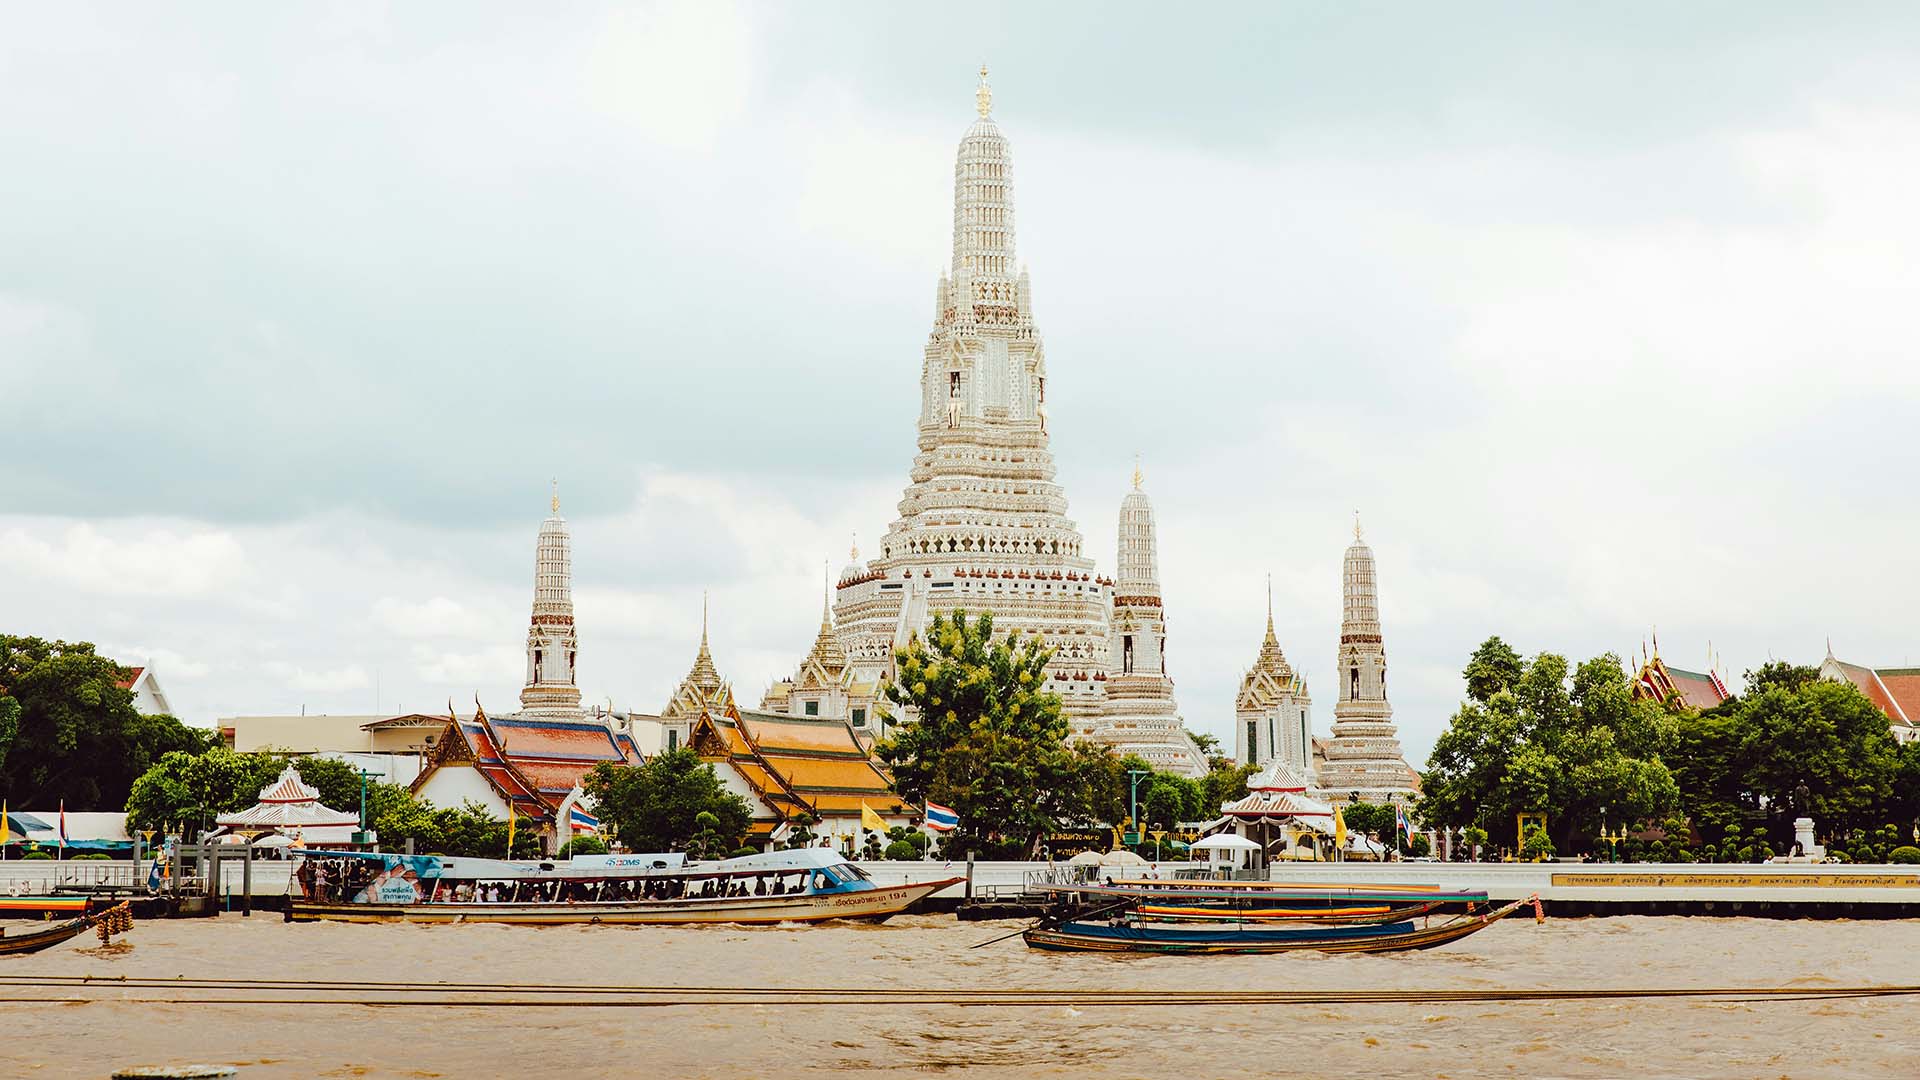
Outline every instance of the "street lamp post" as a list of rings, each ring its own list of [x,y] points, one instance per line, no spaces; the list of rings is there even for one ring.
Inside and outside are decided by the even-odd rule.
[[[380,775],[379,773],[356,769],[360,782],[359,836],[355,839],[361,843],[365,843],[368,825],[366,801],[368,781]]]

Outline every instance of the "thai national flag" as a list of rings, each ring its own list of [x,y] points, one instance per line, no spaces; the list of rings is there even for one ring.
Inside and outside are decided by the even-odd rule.
[[[575,806],[570,809],[570,820],[573,830],[594,833],[598,833],[600,824],[598,818]]]
[[[1411,835],[1411,825],[1403,807],[1396,805],[1395,810],[1396,826],[1399,832],[1406,834],[1410,839]]]
[[[925,806],[925,824],[927,828],[940,832],[949,831],[957,827],[959,820],[957,812],[950,808],[929,802]]]

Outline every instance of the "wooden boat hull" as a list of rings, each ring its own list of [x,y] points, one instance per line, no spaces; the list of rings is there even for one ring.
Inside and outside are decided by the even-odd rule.
[[[1408,923],[1330,928],[1326,930],[1229,929],[1215,932],[1067,923],[1060,926],[1028,929],[1022,937],[1031,948],[1054,951],[1198,954],[1254,954],[1301,951],[1378,953],[1436,948],[1476,933],[1538,899],[1530,896],[1479,915],[1457,917],[1437,926],[1420,928]]]
[[[1156,921],[1198,921],[1264,923],[1279,922],[1307,922],[1329,924],[1357,924],[1398,922],[1429,915],[1443,905],[1438,901],[1402,907],[1364,907],[1330,908],[1269,906],[1228,907],[1224,906],[1184,906],[1153,904],[1143,904],[1135,911],[1141,919]]]
[[[852,892],[774,896],[722,897],[611,903],[450,903],[412,904],[324,903],[294,899],[289,904],[290,921],[457,923],[495,923],[533,925],[601,924],[613,925],[766,924],[844,919],[879,921],[896,914],[934,892],[965,879],[964,877]]]
[[[110,911],[125,907],[121,905],[56,923],[24,933],[0,932],[0,955],[17,955],[33,953],[54,947],[91,930],[105,918]]]

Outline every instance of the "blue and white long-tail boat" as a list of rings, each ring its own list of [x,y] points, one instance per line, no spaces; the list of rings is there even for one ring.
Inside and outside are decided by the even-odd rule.
[[[689,862],[683,853],[593,855],[559,860],[499,860],[459,857],[304,850],[290,884],[288,919],[298,921],[571,924],[650,924],[811,922],[831,919],[884,920],[961,877],[882,887],[836,851],[807,847],[707,862]]]

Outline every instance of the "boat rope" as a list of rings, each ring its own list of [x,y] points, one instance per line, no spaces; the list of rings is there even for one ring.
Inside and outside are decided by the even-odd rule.
[[[0,1003],[64,1004],[111,1003],[214,1005],[325,1005],[383,1007],[573,1007],[654,1008],[750,1006],[941,1005],[1008,1008],[1073,1007],[1419,1004],[1600,1000],[1707,999],[1753,1002],[1920,996],[1920,985],[1737,987],[1520,988],[1256,991],[1240,990],[1100,990],[853,987],[798,987],[784,988],[386,982],[321,982],[306,980],[52,976],[0,976]],[[194,995],[125,996],[131,989],[202,992]],[[46,996],[27,996],[21,992],[39,989],[54,992]]]

